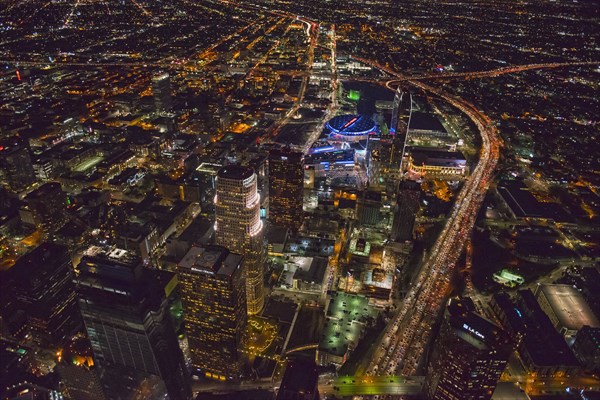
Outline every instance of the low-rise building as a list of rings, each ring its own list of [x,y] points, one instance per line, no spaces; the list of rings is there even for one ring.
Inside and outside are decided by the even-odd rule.
[[[316,356],[317,362],[321,365],[335,364],[338,368],[345,363],[349,355],[358,345],[367,327],[374,322],[377,315],[377,311],[369,305],[369,301],[365,296],[349,294],[342,292],[334,292],[329,300],[326,311],[326,319],[325,324],[317,350]]]
[[[461,177],[467,174],[467,165],[465,156],[460,152],[447,151],[443,149],[428,148],[422,147],[413,147],[409,149],[408,166],[408,170],[421,175],[432,175],[438,177]]]
[[[537,300],[543,311],[547,314],[555,328],[566,338],[571,338],[576,335],[577,331],[584,326],[588,326],[594,328],[600,328],[600,323],[586,302],[582,294],[574,287],[570,285],[544,284],[537,287],[535,294]]]

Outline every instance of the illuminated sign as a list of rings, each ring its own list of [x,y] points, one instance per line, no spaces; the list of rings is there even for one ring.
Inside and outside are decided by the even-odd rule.
[[[522,318],[522,313],[516,308],[514,308],[515,312],[519,315],[518,316]]]
[[[214,272],[206,269],[195,268],[193,267],[190,269],[194,272],[197,272],[205,274],[214,275]]]
[[[476,330],[472,328],[468,325],[467,324],[463,324],[463,328],[469,332],[482,339],[484,339],[484,335],[479,332]]]

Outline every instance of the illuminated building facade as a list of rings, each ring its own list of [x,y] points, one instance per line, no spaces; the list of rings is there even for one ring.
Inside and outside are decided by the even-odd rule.
[[[356,142],[366,140],[369,136],[377,133],[378,128],[375,122],[369,117],[361,115],[348,114],[350,115],[340,115],[333,118],[326,123],[325,130],[329,132],[329,138],[335,140],[346,142]]]
[[[21,191],[31,185],[35,180],[35,174],[30,155],[28,141],[17,136],[0,140],[0,172],[3,177],[3,181],[9,189],[15,192]]]
[[[274,149],[269,154],[269,221],[273,224],[287,227],[297,232],[303,223],[303,195],[304,173],[304,158],[302,154],[298,152],[294,152],[288,149]]]
[[[499,327],[474,312],[475,308],[474,304],[469,298],[463,299],[452,299],[446,309],[438,337],[435,342],[424,385],[426,395],[433,400],[485,400],[491,398],[500,377],[505,368],[509,356],[512,350],[511,342],[507,333]]]
[[[171,86],[170,77],[168,73],[164,73],[153,77],[152,82],[152,88],[156,111],[160,113],[172,110],[173,106],[171,91]]]
[[[468,171],[465,156],[461,153],[429,148],[417,147],[412,147],[409,152],[408,170],[419,175],[429,175],[437,177],[449,177],[453,179],[458,176],[462,176],[466,175]]]
[[[217,174],[215,206],[216,214],[215,230],[216,234],[216,244],[225,247],[231,251],[244,255],[244,273],[246,284],[246,300],[248,313],[252,315],[260,312],[264,304],[264,268],[265,252],[263,223],[260,218],[260,199],[257,189],[257,177],[253,168],[236,165],[223,167]]]
[[[223,380],[239,378],[242,365],[239,353],[242,336],[247,324],[247,314],[245,290],[243,279],[243,271],[242,256],[231,252],[220,246],[193,246],[180,262],[177,268],[184,312],[184,318],[191,357],[192,365],[210,378]]]
[[[125,250],[116,248],[105,249],[93,246],[86,251],[78,266],[79,274],[76,278],[80,309],[94,354],[95,363],[104,368],[116,368],[157,376],[163,380],[170,399],[188,399],[191,395],[191,388],[183,356],[179,346],[169,311],[168,292],[173,285],[174,275],[169,283],[159,277],[159,271],[152,271],[144,268],[140,258]]]

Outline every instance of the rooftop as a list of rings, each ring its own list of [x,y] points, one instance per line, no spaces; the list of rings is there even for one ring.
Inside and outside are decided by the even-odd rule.
[[[254,174],[254,169],[250,167],[238,165],[230,165],[220,169],[217,176],[220,178],[229,179],[241,180],[249,178]]]
[[[229,252],[226,248],[219,246],[209,246],[205,247],[197,246],[193,246],[179,263],[180,268],[189,269],[195,272],[200,272],[219,275],[232,276],[235,271],[241,266],[242,256],[238,254]]]
[[[269,160],[279,160],[291,162],[298,163],[302,162],[304,157],[303,153],[298,152],[294,151],[289,148],[277,148],[269,150]]]
[[[422,130],[427,131],[446,132],[446,130],[439,120],[436,115],[432,113],[418,112],[412,112],[410,119],[410,123],[409,130]]]
[[[357,135],[366,134],[375,130],[376,126],[375,122],[369,117],[361,115],[340,115],[333,118],[326,124],[330,131],[344,135]]]
[[[350,294],[342,292],[333,292],[327,311],[327,317],[319,345],[319,349],[335,355],[342,356],[347,352],[348,348],[354,348],[357,346],[361,333],[365,327],[365,323],[369,320],[377,316],[377,311],[368,304],[368,299],[363,296]]]
[[[523,344],[533,363],[538,366],[563,366],[572,367],[579,366],[579,363],[568,346],[564,339],[554,328],[551,321],[541,308],[534,295],[530,290],[519,290],[518,295],[516,308],[524,320],[524,335]]]
[[[107,261],[111,261],[122,265],[126,265],[137,266],[140,261],[139,257],[131,251],[115,247],[103,247],[94,245],[89,247],[88,249],[84,251],[83,256],[93,257],[94,258]]]
[[[456,160],[465,161],[465,156],[461,152],[457,151],[448,151],[444,149],[433,148],[429,147],[411,147],[410,152],[413,157],[417,155],[421,155],[427,158],[436,159],[452,160]]]
[[[311,361],[300,359],[289,361],[284,373],[280,389],[281,392],[277,399],[284,399],[288,398],[286,395],[288,391],[294,393],[313,393],[317,391],[317,385],[319,376],[317,367],[314,361]]]
[[[584,299],[583,295],[574,287],[570,285],[550,284],[540,285],[536,292],[536,296],[539,300],[541,293],[546,298],[559,321],[560,325],[570,330],[579,330],[585,325],[596,328],[600,328],[600,323]]]
[[[510,351],[510,340],[506,332],[495,324],[476,313],[474,304],[470,298],[464,298],[462,299],[452,299],[448,305],[447,310],[450,316],[449,319],[450,323],[454,328],[457,335],[475,347],[480,349],[487,348],[494,349],[498,351]]]

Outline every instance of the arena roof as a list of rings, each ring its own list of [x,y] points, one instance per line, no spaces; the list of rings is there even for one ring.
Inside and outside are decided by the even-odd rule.
[[[349,115],[340,115],[333,118],[325,125],[331,133],[349,136],[354,136],[365,135],[376,130],[376,124],[370,117],[362,115],[347,114]]]

